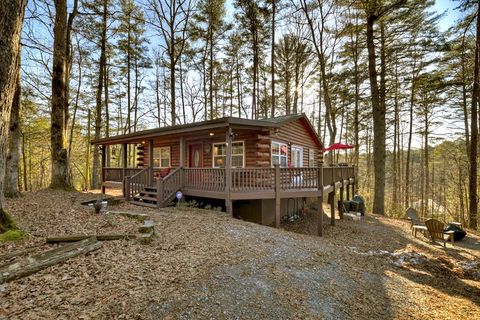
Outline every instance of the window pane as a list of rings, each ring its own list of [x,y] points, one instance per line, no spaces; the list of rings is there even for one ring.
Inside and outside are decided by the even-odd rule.
[[[215,156],[220,155],[225,155],[226,153],[226,145],[224,144],[215,144],[214,147],[214,154]]]
[[[283,167],[287,167],[287,158],[282,156],[281,159],[281,161],[280,166]]]
[[[170,148],[168,147],[164,147],[166,148],[161,148],[161,155],[162,159],[165,158],[170,158]]]
[[[224,167],[225,165],[225,156],[214,156],[214,167]]]
[[[287,155],[287,151],[288,149],[286,144],[282,144],[280,148],[281,154],[282,156],[286,155],[285,156]]]
[[[242,167],[243,165],[243,155],[239,155],[241,156],[232,156],[232,167]]]
[[[272,156],[272,165],[276,165],[279,164],[279,157],[277,156]]]
[[[162,159],[161,162],[161,167],[167,168],[165,167],[170,167],[170,162],[169,158],[165,158],[167,159]]]
[[[232,154],[234,154],[238,155],[243,154],[243,143],[233,143],[232,146]]]
[[[279,144],[277,143],[272,143],[272,149],[271,147],[272,151],[271,149],[272,156],[274,155],[278,155],[279,153]]]

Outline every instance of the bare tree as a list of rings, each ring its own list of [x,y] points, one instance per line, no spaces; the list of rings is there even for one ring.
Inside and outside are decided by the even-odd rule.
[[[51,178],[51,188],[72,188],[69,173],[69,164],[66,146],[66,134],[67,128],[69,103],[68,99],[69,85],[69,77],[71,62],[71,33],[74,19],[77,14],[78,4],[78,0],[75,0],[73,10],[67,18],[67,0],[56,0],[55,5],[54,42],[52,77],[51,119],[51,169],[52,173]]]
[[[184,51],[188,35],[187,30],[188,24],[193,8],[193,0],[150,0],[150,6],[154,15],[152,23],[155,27],[159,29],[161,35],[165,43],[165,48],[168,58],[170,73],[170,102],[171,108],[170,112],[171,118],[171,124],[175,126],[176,120],[176,81],[175,74],[177,64]]]

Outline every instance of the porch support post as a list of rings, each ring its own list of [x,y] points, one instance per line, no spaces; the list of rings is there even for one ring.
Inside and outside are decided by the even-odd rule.
[[[127,159],[127,146],[128,146],[125,142],[122,147],[122,165],[123,171],[122,169],[123,185],[123,195],[125,198],[127,193],[126,186],[126,182],[127,184],[126,177]]]
[[[276,228],[280,228],[281,222],[281,203],[280,190],[281,192],[280,177],[281,173],[279,164],[275,164],[275,226]]]
[[[154,160],[153,153],[154,152],[153,147],[153,140],[149,140],[148,147],[148,165],[151,169],[151,173],[148,178],[148,184],[151,186],[153,184],[153,164]]]
[[[229,215],[233,216],[233,210],[230,192],[231,188],[231,182],[232,170],[231,166],[232,144],[232,130],[228,126],[226,134],[226,150],[225,173],[225,201],[226,211]]]
[[[106,157],[106,147],[107,146],[103,145],[101,147],[102,156],[101,154],[101,169],[102,167],[101,174],[101,182],[102,180],[101,189],[102,193],[105,194],[105,175]]]
[[[335,192],[336,194],[335,184],[333,184],[333,189],[331,193],[330,192],[328,196],[331,212],[331,226],[335,226]]]
[[[317,215],[316,219],[317,223],[317,232],[318,236],[323,236],[323,194],[324,190],[323,179],[323,164],[321,161],[317,164],[319,165],[317,172],[317,185],[319,193],[318,192],[317,202],[318,202],[317,206],[318,206],[316,215]]]
[[[339,198],[340,203],[339,208],[338,207],[340,219],[343,219],[343,207],[344,195],[344,191],[345,181],[343,177],[342,178],[342,182],[339,192],[340,190],[340,200]],[[348,185],[347,183],[347,187],[348,189]]]
[[[180,155],[180,167],[184,167],[185,165],[185,141],[184,137],[180,137],[179,143]]]
[[[350,200],[350,180],[349,178],[348,183],[346,187],[346,199],[349,200]]]

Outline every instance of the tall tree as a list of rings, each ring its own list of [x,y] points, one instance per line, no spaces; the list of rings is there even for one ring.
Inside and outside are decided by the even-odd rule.
[[[0,69],[0,233],[15,227],[15,224],[5,210],[4,193],[3,195],[8,136],[11,110],[16,89],[21,57],[20,53],[21,49],[20,39],[26,3],[26,0],[6,0],[0,7],[0,21],[2,21],[2,26],[0,30]]]
[[[173,0],[169,1],[159,0],[150,0],[150,6],[154,15],[153,24],[159,29],[165,45],[165,50],[167,54],[170,74],[170,110],[171,124],[175,126],[176,120],[176,80],[175,76],[177,64],[184,51],[187,42],[189,21],[193,10],[193,0]]]
[[[195,13],[192,17],[192,39],[201,39],[205,48],[202,52],[208,53],[208,74],[203,75],[204,79],[209,79],[208,101],[209,105],[209,118],[212,119],[215,117],[214,112],[214,86],[216,54],[219,41],[226,30],[228,26],[226,25],[224,20],[226,12],[225,5],[225,0],[200,0],[197,4]]]
[[[88,25],[91,29],[96,30],[100,29],[99,39],[95,39],[100,48],[100,55],[98,63],[98,79],[96,91],[95,112],[94,139],[101,139],[102,123],[102,96],[106,82],[105,76],[107,56],[107,28],[109,12],[109,0],[98,0],[86,5],[86,7],[92,10],[95,16],[99,16],[101,20],[99,24],[95,21]],[[100,152],[99,145],[95,145],[93,155],[93,166],[91,184],[91,188],[96,189],[100,187],[100,172],[101,168],[100,161]]]
[[[253,120],[259,117],[258,107],[258,96],[260,75],[259,75],[262,49],[265,43],[266,38],[266,25],[268,20],[269,12],[264,2],[251,0],[236,0],[234,4],[238,11],[235,15],[240,22],[244,37],[246,38],[251,47],[252,67],[252,93],[251,116]]]
[[[69,15],[67,20],[67,0],[55,0],[54,41],[52,79],[51,118],[51,182],[50,186],[53,188],[72,188],[69,173],[69,164],[66,146],[66,136],[69,108],[69,77],[71,62],[71,33],[73,26],[73,21],[78,12],[78,0],[75,0],[73,10]]]
[[[478,106],[480,91],[480,4],[477,4],[476,29],[476,42],[474,60],[474,68],[473,81],[471,105],[471,119],[470,123],[471,127],[470,149],[469,160],[470,165],[469,182],[469,226],[473,229],[477,229],[478,196],[477,192],[478,154]]]
[[[375,184],[374,185],[374,193],[373,212],[381,215],[385,214],[385,168],[386,146],[386,106],[381,100],[381,93],[379,89],[377,77],[376,58],[374,38],[374,25],[376,21],[380,19],[390,11],[402,5],[407,0],[399,0],[382,5],[381,1],[373,0],[363,1],[366,17],[366,38],[368,54],[368,65],[370,85],[373,120],[374,139],[373,143]]]

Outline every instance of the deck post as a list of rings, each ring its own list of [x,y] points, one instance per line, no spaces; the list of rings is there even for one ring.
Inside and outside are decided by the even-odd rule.
[[[331,193],[330,192],[328,196],[331,212],[331,226],[335,226],[335,195],[336,191],[335,186],[335,182],[333,185],[333,189]]]
[[[179,138],[179,147],[180,153],[179,157],[180,161],[180,167],[184,167],[185,165],[185,140],[183,136]]]
[[[101,191],[104,195],[106,190],[105,185],[105,175],[106,157],[106,146],[102,144],[101,149],[102,154],[101,159],[101,169],[102,167],[101,174],[101,180],[102,182],[101,187]]]
[[[125,142],[123,145],[122,164],[122,175],[123,179],[122,180],[124,184],[123,185],[123,195],[126,199],[127,195],[126,184],[126,179],[127,159],[127,145]]]
[[[126,201],[130,201],[131,200],[130,195],[130,176],[125,176],[124,179],[124,196]]]
[[[323,194],[324,190],[323,179],[323,166],[322,162],[319,162],[319,167],[317,171],[317,184],[319,192],[318,198],[317,199],[318,205],[316,217],[317,223],[317,230],[318,236],[323,236]]]
[[[275,226],[276,228],[280,228],[281,222],[281,199],[280,195],[281,187],[280,178],[281,174],[280,170],[280,166],[279,164],[275,164]]]
[[[152,167],[151,173],[148,177],[148,184],[150,187],[153,183],[153,170],[154,154],[153,140],[149,140],[148,147],[148,165],[151,169]]]
[[[339,198],[340,204],[338,209],[339,211],[339,215],[340,219],[343,219],[343,207],[344,195],[344,191],[345,181],[343,177],[342,178],[342,183],[339,191],[340,195],[340,200]],[[348,189],[348,185],[347,183],[347,187]]]
[[[225,205],[227,214],[233,216],[233,210],[230,192],[231,188],[232,178],[232,165],[231,161],[232,151],[232,131],[230,127],[228,127],[226,133],[226,150],[225,173]]]
[[[157,207],[159,208],[163,207],[163,201],[164,187],[163,180],[160,176],[156,181],[157,187]]]
[[[348,183],[346,187],[346,200],[350,200],[350,179],[348,179]]]

